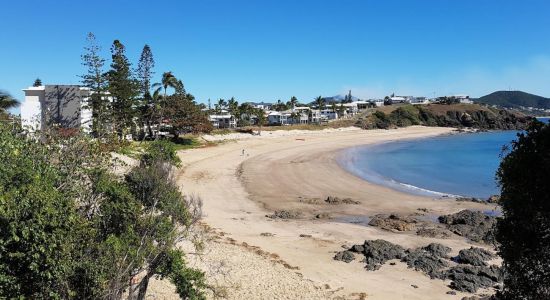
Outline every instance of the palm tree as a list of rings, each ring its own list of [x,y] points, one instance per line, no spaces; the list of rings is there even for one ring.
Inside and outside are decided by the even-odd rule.
[[[183,90],[183,83],[175,77],[171,71],[163,72],[161,81],[162,82],[153,84],[153,88],[157,88],[157,90],[164,89],[164,98],[168,97],[167,96],[167,89],[170,87],[176,90],[176,92]]]
[[[290,102],[290,105],[292,109],[294,109],[298,102],[297,98],[294,96],[292,96],[289,102]]]
[[[238,108],[238,100],[237,102],[233,96],[229,101],[228,99],[227,105],[230,113],[233,114],[237,114]]]
[[[7,110],[11,108],[13,108],[19,106],[19,102],[16,100],[8,93],[0,90],[0,114],[6,113],[7,115]]]
[[[319,110],[319,112],[324,108],[325,104],[325,100],[322,96],[318,96],[314,101],[317,106]],[[319,114],[319,118],[318,122],[319,124],[321,123],[321,119]]]

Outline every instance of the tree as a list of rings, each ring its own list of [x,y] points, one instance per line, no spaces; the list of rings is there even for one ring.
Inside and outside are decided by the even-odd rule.
[[[384,101],[385,102],[383,102],[385,106],[390,105],[392,105],[392,101],[390,97],[389,96],[385,96]]]
[[[500,203],[504,217],[498,220],[496,240],[501,244],[498,248],[499,254],[503,259],[504,275],[504,285],[502,295],[502,299],[550,299],[550,145],[550,125],[535,121],[530,126],[525,133],[518,133],[518,139],[512,143],[511,151],[502,160],[497,175],[501,190]]]
[[[115,40],[111,48],[112,57],[111,70],[107,73],[108,83],[108,90],[113,98],[112,107],[113,120],[115,129],[118,133],[119,139],[123,139],[128,130],[133,124],[133,120],[136,104],[137,96],[139,93],[139,84],[133,77],[131,69],[131,65],[125,54],[125,46],[119,40]]]
[[[13,108],[17,107],[20,103],[15,99],[8,93],[4,91],[0,90],[0,114],[7,114],[7,110]]]
[[[318,109],[321,110],[325,107],[325,99],[321,96],[317,96],[319,97],[315,98],[314,102]]]
[[[92,135],[96,137],[100,137],[104,135],[106,130],[105,126],[109,118],[108,111],[109,100],[104,96],[107,86],[107,79],[103,71],[105,60],[100,55],[101,47],[97,45],[95,35],[90,32],[87,36],[88,45],[84,47],[85,53],[81,55],[82,63],[87,69],[86,74],[80,76],[82,80],[82,84],[90,89],[90,96],[87,105],[92,110]]]
[[[180,93],[183,89],[183,83],[176,78],[171,71],[163,72],[161,82],[153,85],[154,88],[163,88],[164,92],[164,98],[168,97],[167,96],[167,90],[168,88],[172,88],[176,90],[180,89]]]
[[[154,74],[153,70],[155,63],[152,52],[150,46],[146,44],[143,48],[138,65],[136,72],[138,78],[140,82],[140,86],[141,92],[144,96],[150,92],[151,86],[151,79]]]
[[[204,299],[202,291],[205,287],[203,273],[186,266],[182,252],[175,248],[177,242],[187,239],[190,228],[200,218],[201,202],[197,197],[183,197],[173,179],[171,163],[177,158],[173,148],[155,144],[148,148],[141,163],[130,171],[123,179],[111,173],[109,167],[110,153],[103,151],[98,143],[83,136],[66,138],[45,134],[43,140],[26,139],[19,133],[0,124],[0,221],[0,299],[122,299],[125,292],[129,292],[130,299],[144,299],[150,277],[157,275],[172,280],[181,299]],[[139,276],[138,284],[133,284]]]
[[[42,80],[41,82],[40,78],[36,78],[36,79],[33,84],[33,87],[37,87],[42,86]]]
[[[171,131],[177,138],[181,132],[190,132],[194,133],[205,132],[210,132],[213,128],[211,122],[209,121],[207,113],[203,112],[197,104],[193,100],[193,96],[189,94],[185,95],[179,94],[173,94],[162,100],[162,115],[167,119],[167,124],[171,126]]]
[[[266,117],[264,112],[263,109],[257,108],[259,109],[255,109],[254,113],[257,117],[258,120],[259,132],[258,134],[261,135],[261,133],[263,125],[265,125],[266,121]]]
[[[298,103],[298,99],[294,96],[292,96],[289,102],[291,108],[294,109]]]
[[[231,114],[236,115],[238,114],[238,100],[237,102],[233,96],[229,101],[228,99],[227,105],[228,109]]]

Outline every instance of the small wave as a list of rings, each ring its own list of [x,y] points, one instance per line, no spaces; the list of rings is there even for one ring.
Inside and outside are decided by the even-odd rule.
[[[399,182],[392,179],[389,180],[393,183],[400,185],[408,189],[416,190],[421,192],[435,195],[439,197],[452,198],[458,198],[463,196],[446,193],[439,192],[419,187],[409,184]]]

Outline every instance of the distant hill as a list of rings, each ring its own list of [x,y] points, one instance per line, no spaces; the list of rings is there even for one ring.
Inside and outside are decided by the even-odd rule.
[[[475,102],[493,105],[496,105],[509,108],[517,108],[521,106],[525,107],[529,107],[546,109],[550,109],[550,98],[546,98],[541,96],[531,94],[520,91],[498,91],[487,95],[474,100]]]
[[[337,96],[328,97],[324,97],[325,101],[328,103],[338,103],[345,99],[346,97],[346,95],[335,95]],[[356,101],[360,99],[352,95],[352,101]]]

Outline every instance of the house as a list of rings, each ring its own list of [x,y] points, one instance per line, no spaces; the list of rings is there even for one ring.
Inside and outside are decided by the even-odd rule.
[[[57,126],[61,128],[80,130],[87,132],[91,132],[91,121],[92,113],[87,104],[90,94],[90,89],[76,85],[42,85],[44,86],[31,87],[24,89],[25,99],[21,106],[21,115],[22,125],[31,132],[39,130],[45,130],[53,126]]]
[[[414,105],[424,104],[428,104],[431,102],[425,97],[412,97],[409,101],[410,103]]]
[[[328,121],[338,119],[338,112],[331,109],[322,109],[324,110],[320,110],[321,118]]]
[[[250,105],[254,108],[259,109],[261,109],[265,111],[271,110],[271,109],[273,105],[272,103],[260,102],[245,102]]]
[[[236,119],[233,115],[226,113],[224,114],[219,114],[209,115],[209,119],[212,124],[214,128],[220,129],[225,128],[236,128],[237,122],[236,123]]]
[[[455,95],[451,97],[455,97],[453,98],[458,99],[459,103],[469,104],[473,104],[473,102],[470,98],[469,95]]]
[[[284,112],[272,111],[268,113],[268,118],[267,118],[269,126],[270,125],[290,125],[291,123],[289,120],[292,114],[288,112]]]

